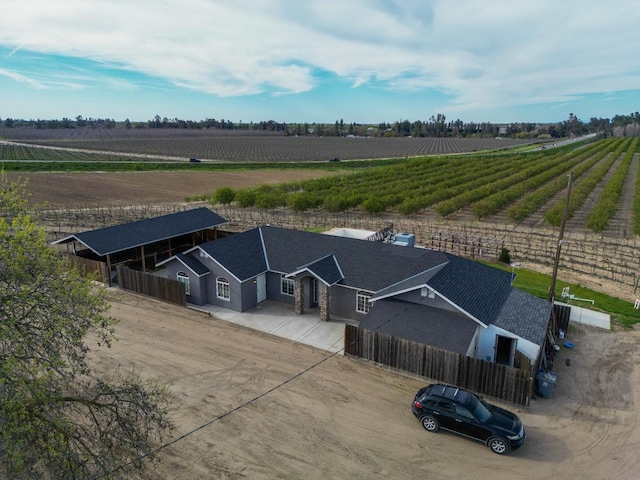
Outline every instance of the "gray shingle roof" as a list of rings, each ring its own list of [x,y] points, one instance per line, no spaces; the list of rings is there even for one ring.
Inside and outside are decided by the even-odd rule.
[[[544,342],[549,320],[552,312],[552,303],[528,294],[517,289],[513,288],[509,296],[503,305],[500,314],[494,323],[498,327],[502,328],[534,343],[540,346]]]
[[[306,265],[330,255],[335,255],[344,277],[340,284],[353,286],[359,289],[374,292],[447,261],[445,253],[421,249],[397,246],[391,244],[292,230],[269,226],[260,228],[263,235],[270,270],[285,273],[295,272],[301,265]]]
[[[229,222],[205,207],[194,209],[139,221],[84,232],[68,236],[52,243],[58,244],[76,240],[80,242],[99,256],[104,256],[195,232],[219,226]]]
[[[344,278],[338,262],[335,255],[327,255],[327,256],[303,266],[299,267],[296,271],[291,273],[292,276],[303,271],[308,271],[314,275],[326,284],[328,285],[332,285],[339,282]]]
[[[194,273],[198,276],[202,276],[212,273],[209,269],[196,258],[194,256],[181,253],[175,256],[175,257]]]
[[[268,270],[285,274],[289,274],[298,270],[303,266],[313,264],[326,257],[335,256],[344,279],[340,283],[373,292],[447,261],[445,253],[362,240],[314,233],[269,226],[264,226],[200,245],[200,248],[217,260],[239,279],[246,279]]]
[[[366,317],[359,324],[360,328],[377,331],[401,338],[466,355],[479,325],[463,315],[450,311],[432,307],[394,300],[382,300],[374,303]]]
[[[379,298],[394,296],[405,292],[414,290],[428,285],[429,280],[442,268],[447,264],[446,263],[439,265],[432,269],[401,281],[395,284],[378,291],[372,298],[372,300],[376,300]]]
[[[267,271],[268,269],[260,228],[256,228],[245,232],[221,238],[221,239],[199,245],[199,248],[213,258],[227,270],[236,278],[241,281],[247,280]]]
[[[493,323],[498,316],[503,304],[511,292],[511,273],[453,255],[447,254],[450,262],[428,281],[428,285],[450,301],[464,310],[485,324]]]

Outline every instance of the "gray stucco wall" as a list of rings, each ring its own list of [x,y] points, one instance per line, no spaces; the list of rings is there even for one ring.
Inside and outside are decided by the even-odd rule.
[[[453,311],[460,311],[448,302],[436,295],[435,294],[435,298],[423,297],[422,298],[421,289],[418,289],[413,291],[402,294],[395,297],[400,300],[423,305],[431,306],[437,308]]]
[[[335,285],[330,288],[330,299],[331,303],[330,310],[330,315],[342,318],[357,320],[362,320],[366,314],[357,312],[356,309],[356,297],[358,290]]]
[[[190,293],[186,297],[186,302],[196,305],[203,305],[207,303],[207,294],[206,277],[199,277],[190,270],[185,267],[181,262],[175,260],[168,263],[166,267],[166,278],[172,280],[177,280],[177,272],[184,272],[189,278],[189,285]]]
[[[287,295],[282,293],[281,288],[281,274],[277,273],[269,272],[266,276],[267,298],[273,300],[287,304],[294,305],[295,300],[293,295]]]
[[[257,305],[257,284],[253,278],[244,282],[240,286],[241,302],[241,311],[247,310]]]
[[[212,273],[199,278],[176,259],[167,263],[167,272],[168,278],[175,279],[178,271],[186,272],[190,279],[190,294],[187,299],[188,302],[197,305],[210,304],[237,311],[245,311],[257,305],[257,284],[253,278],[242,282],[238,281],[219,265],[208,258],[197,257]],[[331,304],[330,315],[342,318],[357,320],[364,318],[365,314],[356,312],[356,296],[357,290],[335,285],[330,288]],[[266,298],[293,306],[295,302],[295,295],[288,295],[281,292],[281,273],[269,272],[266,275]],[[313,302],[312,276],[306,275],[300,279],[304,286],[304,309],[317,307]],[[217,293],[217,280],[221,276],[229,282],[230,296],[229,300],[218,298]]]

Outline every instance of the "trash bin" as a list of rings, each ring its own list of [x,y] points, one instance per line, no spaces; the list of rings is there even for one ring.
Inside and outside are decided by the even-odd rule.
[[[547,399],[551,398],[553,389],[556,384],[556,375],[550,372],[539,372],[537,375],[537,382],[538,390],[543,398]]]

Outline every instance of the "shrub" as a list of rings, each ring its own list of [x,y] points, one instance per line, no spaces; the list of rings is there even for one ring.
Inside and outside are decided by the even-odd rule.
[[[256,194],[253,190],[247,189],[243,189],[245,190],[240,190],[236,192],[235,197],[236,202],[240,207],[245,208],[252,207],[255,203],[256,198]]]
[[[215,203],[220,203],[224,205],[227,205],[233,202],[235,197],[235,192],[232,188],[228,187],[221,187],[216,190],[214,194],[213,199]]]
[[[506,264],[510,264],[511,260],[510,253],[508,249],[503,247],[501,250],[498,260],[503,263]]]
[[[361,206],[364,211],[372,215],[378,214],[384,212],[386,208],[385,202],[381,198],[377,196],[372,195],[365,200],[364,201]]]
[[[305,192],[298,192],[288,195],[286,203],[287,207],[295,211],[301,211],[310,210],[319,206],[322,204],[322,199],[316,195]]]
[[[270,209],[286,205],[286,199],[285,195],[281,192],[274,190],[270,191],[260,191],[256,193],[255,200],[255,206],[259,208],[266,209]]]

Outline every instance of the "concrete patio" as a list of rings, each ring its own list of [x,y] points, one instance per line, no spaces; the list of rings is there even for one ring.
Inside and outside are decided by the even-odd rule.
[[[296,315],[292,306],[269,300],[265,300],[258,305],[244,312],[239,312],[212,305],[195,306],[187,305],[191,308],[207,312],[213,317],[281,337],[290,339],[300,343],[310,345],[334,353],[341,353],[344,346],[344,333],[345,325],[351,321],[340,319],[333,319],[329,322],[320,321],[319,312],[307,309],[303,315]]]

